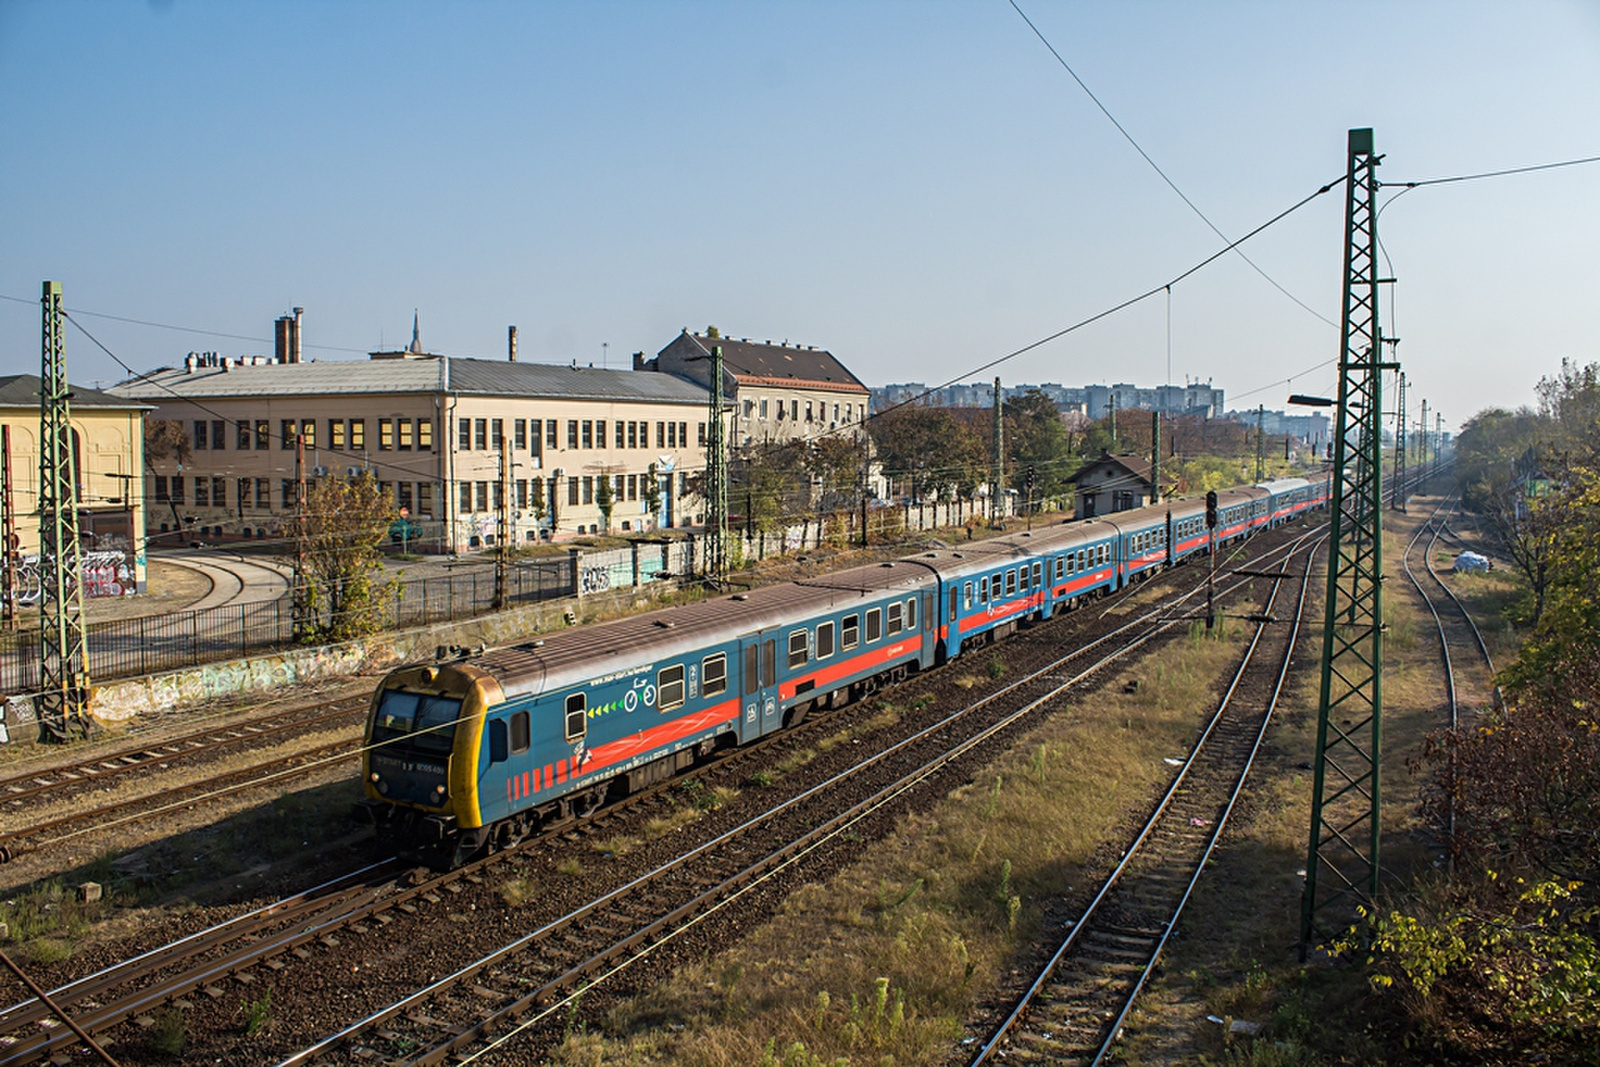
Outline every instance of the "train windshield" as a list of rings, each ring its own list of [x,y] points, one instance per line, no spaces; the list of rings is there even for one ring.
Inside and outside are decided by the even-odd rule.
[[[451,751],[455,726],[462,704],[461,699],[393,690],[383,692],[376,714],[373,732],[373,744],[389,742],[426,752],[447,754]]]

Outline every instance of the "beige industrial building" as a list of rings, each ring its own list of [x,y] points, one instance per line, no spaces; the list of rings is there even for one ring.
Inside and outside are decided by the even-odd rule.
[[[154,459],[149,486],[152,537],[180,532],[187,539],[275,538],[289,533],[296,495],[297,463],[308,481],[370,473],[393,498],[420,550],[456,552],[490,547],[504,537],[514,544],[598,532],[604,523],[597,485],[610,478],[613,500],[610,530],[634,532],[702,523],[703,505],[693,490],[704,465],[708,397],[704,388],[672,375],[518,362],[513,331],[509,360],[466,359],[424,353],[416,336],[405,351],[372,353],[367,361],[302,361],[297,317],[279,320],[277,357],[191,353],[181,367],[160,370],[114,387],[116,395],[155,406],[150,418],[177,420],[191,439],[188,459]],[[657,508],[649,507],[651,481],[658,487]],[[502,493],[509,528],[501,530]]]
[[[149,406],[135,399],[73,385],[69,402],[81,542],[84,559],[84,592],[87,597],[125,595],[144,591],[147,574],[144,534],[143,457],[143,418]],[[9,449],[5,461],[16,554],[21,570],[17,591],[25,603],[33,596],[39,547],[40,427],[40,378],[35,375],[0,376],[0,420]]]

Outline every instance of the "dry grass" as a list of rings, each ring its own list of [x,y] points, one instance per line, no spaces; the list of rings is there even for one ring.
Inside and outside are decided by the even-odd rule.
[[[1310,822],[1311,776],[1318,700],[1321,608],[1313,614],[1298,681],[1286,698],[1243,803],[1192,900],[1168,953],[1166,969],[1127,1029],[1125,1063],[1382,1063],[1387,1054],[1372,1024],[1364,979],[1354,969],[1300,966],[1297,954],[1300,902]],[[1415,817],[1423,779],[1408,766],[1428,732],[1444,724],[1447,714],[1435,627],[1412,586],[1399,575],[1401,554],[1416,525],[1432,510],[1415,503],[1409,516],[1386,516],[1385,617],[1390,625],[1384,651],[1383,702],[1383,864],[1396,890],[1433,871],[1441,856],[1436,839]],[[1516,596],[1515,583],[1498,571],[1491,576],[1445,578],[1454,588],[1471,590],[1479,619],[1497,618],[1500,607]],[[1207,1015],[1267,1024],[1261,1039],[1229,1036],[1226,1027],[1204,1021]]]
[[[708,1067],[769,1063],[924,1063],[946,1059],[964,1034],[964,1021],[1004,973],[1013,955],[1041,935],[1048,903],[1077,885],[1095,849],[1116,835],[1130,811],[1142,810],[1172,773],[1162,758],[1186,753],[1201,717],[1214,704],[1213,683],[1239,652],[1236,637],[1181,639],[1170,651],[1152,656],[1127,672],[1142,683],[1134,693],[1106,691],[1083,704],[1058,710],[1002,758],[951,793],[935,811],[907,818],[894,835],[827,884],[808,887],[791,896],[774,921],[728,952],[704,960],[609,1014],[601,1033],[573,1034],[555,1057],[560,1064],[675,1062]]]

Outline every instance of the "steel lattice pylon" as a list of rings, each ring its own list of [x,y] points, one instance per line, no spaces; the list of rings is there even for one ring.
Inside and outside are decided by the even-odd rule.
[[[77,463],[69,412],[70,391],[65,363],[61,282],[43,282],[42,327],[39,523],[41,586],[41,691],[36,704],[41,741],[60,742],[88,735],[92,727],[88,707],[91,691],[87,667],[81,579],[82,567],[78,514]]]
[[[726,579],[728,567],[728,461],[724,429],[723,396],[723,357],[721,345],[712,347],[710,361],[706,488],[707,512],[705,558],[705,575],[710,582],[720,583]]]
[[[1301,959],[1320,935],[1349,925],[1357,906],[1376,898],[1379,864],[1382,637],[1381,468],[1381,375],[1393,365],[1383,363],[1378,301],[1375,168],[1372,129],[1352,129],[1348,137],[1346,237],[1339,387],[1334,441],[1332,518],[1310,836],[1302,910]]]
[[[1407,457],[1406,408],[1406,375],[1402,372],[1398,374],[1395,458],[1395,466],[1392,507],[1401,511],[1406,511],[1407,497],[1405,486]]]

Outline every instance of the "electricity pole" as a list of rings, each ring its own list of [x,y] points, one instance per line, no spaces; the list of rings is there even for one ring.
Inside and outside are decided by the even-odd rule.
[[[1398,367],[1382,362],[1383,341],[1379,325],[1375,155],[1372,129],[1351,129],[1349,133],[1340,374],[1334,441],[1332,513],[1310,834],[1302,907],[1300,954],[1302,961],[1317,939],[1333,929],[1345,929],[1354,918],[1356,906],[1376,899],[1379,872],[1382,633],[1381,478],[1381,371]]]
[[[498,528],[496,539],[494,586],[491,610],[498,611],[505,609],[506,601],[509,559],[507,536],[510,530],[509,499],[509,477],[510,463],[506,437],[502,435],[500,448],[496,506]],[[610,474],[602,473],[601,477],[609,478]]]
[[[1403,371],[1398,375],[1397,396],[1396,442],[1395,452],[1394,483],[1392,507],[1403,512],[1406,510],[1406,495],[1404,487],[1407,463],[1406,386],[1406,376]]]
[[[0,544],[0,568],[4,568],[0,580],[0,596],[4,599],[0,607],[4,628],[9,631],[17,629],[18,561],[18,541],[16,529],[10,424],[0,425],[0,491]]]
[[[294,488],[295,498],[294,517],[295,535],[295,554],[292,578],[291,611],[293,632],[296,640],[306,640],[314,629],[312,613],[306,505],[304,434],[297,429],[295,433],[296,450]]]
[[[73,445],[69,406],[70,395],[64,348],[61,282],[45,281],[42,294],[42,329],[39,520],[41,587],[41,690],[36,704],[41,741],[56,743],[88,736],[93,727],[89,714],[91,689],[86,660],[86,639],[83,616],[82,563],[78,512],[76,454]]]
[[[707,506],[705,572],[708,581],[719,586],[726,580],[728,567],[728,461],[723,418],[723,351],[720,345],[712,346],[709,385],[709,400],[706,466],[706,488]]]
[[[1419,473],[1426,479],[1428,458],[1427,452],[1428,448],[1428,401],[1424,398],[1421,405],[1420,434],[1418,460]]]
[[[1004,514],[1003,493],[1004,475],[1003,421],[1001,383],[998,375],[993,381],[993,426],[994,448],[992,463],[991,498],[991,520],[997,525],[1003,522]]]
[[[1263,482],[1265,471],[1264,418],[1264,404],[1259,404],[1256,432],[1255,483]]]

